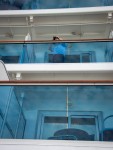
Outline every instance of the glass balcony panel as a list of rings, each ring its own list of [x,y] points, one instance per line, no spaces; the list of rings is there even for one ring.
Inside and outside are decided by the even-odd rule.
[[[0,132],[2,134],[2,138],[14,138],[37,139],[61,140],[71,140],[94,141],[113,141],[113,112],[112,114],[113,106],[113,86],[103,85],[34,85],[15,85],[14,88],[15,94],[17,98],[15,98],[13,95],[10,102],[8,114],[5,121],[3,117],[4,126]],[[21,93],[24,93],[23,105],[18,106],[17,99],[21,102]],[[21,109],[23,113],[20,116],[19,111]],[[0,87],[2,88],[6,87],[1,85]],[[6,88],[7,90],[7,85]]]
[[[77,1],[79,0],[71,0],[70,2],[70,6],[71,8],[75,8],[88,7],[93,7],[104,6],[104,0],[83,0],[85,1],[81,0]]]
[[[32,131],[33,123],[37,123],[35,124],[34,125],[35,131],[33,136],[32,137],[39,139],[65,140],[85,140],[83,141],[90,140],[88,141],[101,140],[112,141],[112,122],[108,121],[104,123],[105,118],[109,116],[112,116],[112,105],[113,101],[112,100],[113,94],[112,89],[113,91],[113,86],[87,86],[83,85],[73,86],[70,85],[66,86],[57,86],[46,86],[42,85],[44,86],[16,86],[16,93],[19,97],[19,93],[24,92],[26,101],[24,101],[23,110],[25,114],[26,117],[27,115],[26,121],[27,125],[25,129],[25,134],[23,135],[27,135],[26,138],[31,138],[31,134],[30,132]],[[37,115],[34,115],[34,110],[37,110]],[[109,124],[110,124],[109,129],[109,134],[107,130]],[[106,133],[107,134],[107,138],[105,138]],[[22,129],[23,131],[23,127],[22,125]]]
[[[0,85],[0,108],[1,112],[3,115],[4,116],[6,112],[6,109],[8,105],[8,103],[10,99],[9,98],[10,94],[11,90],[10,92],[10,88],[11,87],[7,86],[3,87],[5,86],[1,87]]]
[[[0,129],[1,131],[2,122],[3,124],[3,119],[0,113]]]
[[[5,139],[13,139],[14,138],[11,133],[7,126],[5,124],[3,131],[3,133],[2,138]]]
[[[23,135],[20,135],[24,132],[25,124],[25,120],[23,115],[21,116],[20,117],[21,110],[22,110],[20,105],[17,99],[13,90],[12,86],[5,86],[1,87],[0,85],[0,96],[2,96],[2,99],[0,99],[1,106],[0,117],[0,134],[2,138],[15,138],[16,136],[22,138]],[[19,128],[21,127],[21,132],[19,132]],[[22,129],[22,125],[23,127],[23,132]],[[2,100],[3,98],[3,102]]]
[[[25,120],[22,114],[21,112],[21,114],[18,126],[16,138],[19,139],[23,139],[24,137],[25,126],[26,124]]]
[[[43,0],[26,0],[28,1],[24,0],[16,1],[12,0],[4,1],[2,0],[0,3],[0,10],[16,10],[33,9],[49,9],[66,8],[72,8],[85,7],[89,7],[106,6],[112,6],[113,4],[112,0],[84,0],[85,1],[81,0],[62,0],[64,1],[60,0],[45,0],[47,1]]]
[[[79,63],[92,62],[96,63],[101,62],[113,62],[113,51],[112,46],[113,48],[113,42],[111,41],[107,41],[109,42],[81,42],[71,43],[67,42],[61,43],[50,43],[52,44],[44,43],[37,43],[29,44],[29,43],[22,45],[24,44],[10,44],[10,46],[8,49],[9,44],[3,44],[5,45],[0,44],[2,48],[4,50],[3,52],[0,48],[0,57],[3,62],[4,60],[4,63]],[[6,48],[7,46],[7,50]],[[20,51],[19,49],[20,47]]]
[[[23,44],[0,44],[0,59],[5,63],[22,63],[25,61],[23,60],[22,59],[23,52],[22,54],[23,50]]]
[[[82,62],[91,62],[90,53],[88,54],[89,53],[84,53],[82,56]]]
[[[113,6],[113,1],[111,0],[105,0],[105,5],[108,6]]]
[[[7,117],[6,121],[10,127],[13,134],[15,135],[16,134],[16,130],[18,125],[19,115],[21,111],[21,109],[17,99],[14,93],[13,92],[9,106],[8,113],[7,112]]]

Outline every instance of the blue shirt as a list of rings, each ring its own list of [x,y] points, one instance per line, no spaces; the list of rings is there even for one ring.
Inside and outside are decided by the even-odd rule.
[[[66,50],[67,46],[65,43],[56,43],[52,44],[52,47],[51,48],[52,54],[61,54],[65,55],[66,54]]]

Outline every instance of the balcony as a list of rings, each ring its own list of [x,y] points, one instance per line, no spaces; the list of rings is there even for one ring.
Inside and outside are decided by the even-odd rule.
[[[105,85],[24,85],[24,82],[23,85],[0,85],[0,103],[3,105],[0,105],[0,139],[25,139],[60,140],[83,141],[113,141],[113,115],[112,111],[113,107],[113,94],[112,89],[113,91],[113,86]]]
[[[6,68],[10,76],[11,81],[16,79],[16,74],[21,74],[22,78],[20,79],[25,80],[41,80],[39,81],[46,80],[70,80],[84,80],[94,80],[104,80],[109,79],[107,80],[112,80],[113,70],[112,66],[113,58],[113,49],[112,51],[113,44],[112,40],[109,40],[105,41],[72,41],[67,42],[63,41],[61,42],[59,41],[54,43],[51,41],[44,43],[46,42],[35,42],[13,43],[1,43],[0,46],[1,47],[0,52],[0,56],[1,60],[5,63]],[[66,45],[65,54],[56,54],[56,51],[50,51],[51,44],[52,45],[57,45],[62,44],[62,43]]]
[[[48,64],[55,63],[75,63],[73,64],[80,63],[98,63],[113,62],[113,48],[112,50],[113,45],[113,41],[108,40],[106,41],[75,41],[67,42],[61,41],[63,42],[57,41],[53,42],[51,41],[46,43],[46,40],[44,44],[44,42],[40,42],[34,43],[35,42],[17,43],[1,43],[0,46],[0,58],[5,64],[28,63],[34,63],[39,64],[46,63],[44,64],[50,63]]]
[[[28,34],[31,36],[31,40],[37,40],[41,41],[46,40],[52,40],[53,35],[54,36],[59,36],[63,38],[65,40],[72,40],[93,39],[107,39],[112,38],[113,22],[112,16],[113,10],[113,6],[103,6],[99,7],[89,7],[69,8],[49,9],[38,9],[32,10],[34,9],[28,10],[8,10],[0,11],[0,41],[4,40],[11,41],[16,41],[14,40],[20,41],[25,40],[26,35]],[[92,0],[92,4],[97,3],[99,4],[99,1],[94,1]],[[88,5],[88,0],[85,0],[82,4],[87,3]],[[50,3],[47,2],[49,6]],[[45,6],[45,8],[49,8],[47,7]],[[68,1],[71,2],[71,0]]]

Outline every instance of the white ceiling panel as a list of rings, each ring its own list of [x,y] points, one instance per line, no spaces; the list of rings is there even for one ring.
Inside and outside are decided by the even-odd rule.
[[[28,31],[29,33],[29,28],[27,27],[13,27],[12,30],[13,30],[13,34],[16,35],[22,35],[20,34],[24,35],[27,35]]]
[[[113,30],[113,11],[108,12],[108,10],[103,12],[101,7],[101,12],[95,10],[95,11],[90,13],[90,12],[85,13],[76,8],[77,9],[73,9],[73,13],[68,13],[69,9],[65,10],[65,14],[62,9],[59,9],[59,12],[61,12],[61,15],[56,9],[57,13],[48,10],[49,13],[44,13],[40,14],[40,12],[34,15],[27,15],[23,14],[23,16],[18,14],[17,16],[16,13],[9,17],[3,16],[0,17],[0,37],[6,37],[16,40],[19,38],[21,41],[25,35],[26,36],[28,32],[29,32],[34,40],[40,39],[43,40],[47,39],[47,36],[49,40],[50,39],[55,35],[60,35],[65,38],[64,39],[68,40],[72,39],[99,38],[107,38],[109,37],[109,33]],[[109,13],[111,14],[110,19],[109,17]],[[79,10],[78,12],[76,11]],[[10,35],[12,34],[13,36]]]
[[[4,27],[0,28],[0,35],[7,35],[5,34],[11,33],[11,28],[7,27]]]

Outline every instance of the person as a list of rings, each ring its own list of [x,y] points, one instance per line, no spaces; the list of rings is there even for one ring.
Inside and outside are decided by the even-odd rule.
[[[64,57],[66,53],[67,46],[66,43],[60,42],[57,43],[57,42],[53,43],[52,43],[49,48],[50,53],[49,62],[57,63],[61,63],[64,62]],[[53,41],[60,41],[64,39],[57,37],[59,36],[54,36],[53,39]]]

